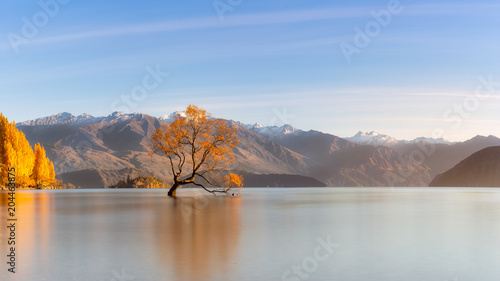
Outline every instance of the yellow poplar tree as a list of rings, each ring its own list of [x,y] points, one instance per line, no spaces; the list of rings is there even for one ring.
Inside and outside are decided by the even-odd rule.
[[[7,176],[8,170],[12,165],[15,159],[13,159],[16,154],[13,147],[12,142],[13,138],[11,130],[11,125],[5,117],[0,112],[0,183],[2,186],[7,184],[8,180]]]
[[[49,181],[52,183],[56,182],[55,181],[55,172],[53,163],[47,158],[46,157],[47,162],[47,166],[49,171]]]
[[[17,181],[20,186],[32,186],[33,182],[31,176],[34,166],[34,156],[33,151],[23,132],[17,130],[18,138],[17,136],[18,143],[15,149],[18,153],[18,157],[16,166],[18,167],[16,178]]]
[[[32,178],[36,186],[40,187],[52,184],[55,176],[54,169],[52,162],[46,157],[46,153],[43,147],[38,143],[35,146],[35,150],[34,165],[33,169]]]
[[[42,184],[52,184],[55,180],[55,175],[53,165],[45,155],[45,150],[38,143],[40,157],[37,162],[32,148],[23,133],[15,128],[15,122],[9,123],[8,119],[0,113],[0,185],[7,185],[7,173],[9,168],[15,167],[16,181],[16,185],[23,187],[35,185],[35,178],[38,180],[37,185]],[[46,171],[43,173],[37,172],[37,176],[35,177],[35,164],[39,165],[37,170]]]

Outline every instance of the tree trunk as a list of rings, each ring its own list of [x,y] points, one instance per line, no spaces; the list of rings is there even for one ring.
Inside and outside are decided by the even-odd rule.
[[[175,199],[176,195],[176,192],[177,188],[181,187],[181,185],[177,182],[175,182],[173,186],[170,189],[168,193],[168,196],[174,197]]]

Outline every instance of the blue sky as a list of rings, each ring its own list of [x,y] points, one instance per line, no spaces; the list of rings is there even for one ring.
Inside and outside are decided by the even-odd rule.
[[[46,10],[36,1],[5,0],[0,3],[0,112],[17,122],[66,111],[75,114],[108,115],[117,109],[127,112],[138,112],[159,116],[183,109],[189,104],[201,105],[215,116],[251,123],[259,122],[264,125],[281,125],[287,122],[303,130],[315,129],[341,136],[352,136],[358,131],[375,131],[403,139],[425,136],[430,137],[438,130],[449,140],[464,140],[479,134],[500,136],[500,82],[500,32],[500,4],[496,1],[412,1],[408,0],[338,1],[302,1],[220,0],[218,6],[228,8],[218,13],[212,1],[116,1],[40,0],[47,5]],[[358,50],[347,60],[341,48],[341,44],[348,44]],[[356,30],[362,30],[370,43],[355,45]],[[373,14],[390,14],[390,19],[381,17],[383,25],[374,18]],[[150,74],[152,70],[160,71],[160,76],[155,79]],[[483,87],[482,79],[490,80],[489,87]],[[482,95],[474,96],[477,88]]]

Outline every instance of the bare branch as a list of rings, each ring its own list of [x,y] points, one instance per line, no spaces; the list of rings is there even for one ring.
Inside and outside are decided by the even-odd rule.
[[[214,190],[211,190],[213,191],[207,189],[204,185],[197,183],[193,182],[191,183],[197,186],[200,186],[201,187],[208,192],[214,194],[212,195],[216,195]]]

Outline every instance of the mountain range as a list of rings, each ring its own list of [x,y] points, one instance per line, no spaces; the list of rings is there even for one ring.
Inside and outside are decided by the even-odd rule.
[[[391,147],[403,144],[413,144],[421,142],[424,142],[438,144],[445,144],[450,145],[455,144],[442,138],[437,139],[420,137],[413,140],[397,140],[390,136],[378,133],[374,131],[368,132],[363,132],[359,131],[357,134],[352,137],[344,138],[350,141],[360,144],[366,145],[381,146],[387,146]]]
[[[231,120],[226,120],[232,125],[238,128],[237,132],[240,143],[233,150],[236,161],[229,169],[247,176],[252,184],[264,186],[285,186],[292,179],[305,185],[348,186],[427,186],[434,176],[449,169],[471,154],[486,147],[500,144],[500,139],[492,136],[486,137],[478,136],[463,143],[454,143],[446,141],[420,138],[413,141],[398,141],[391,137],[374,133],[359,133],[352,137],[344,139],[334,135],[312,130],[304,131],[290,125],[276,126],[247,125]],[[174,116],[184,113],[177,112],[158,118],[141,113],[127,114],[116,112],[106,117],[94,117],[87,114],[76,116],[69,113],[60,113],[56,115],[18,123],[17,127],[24,132],[30,144],[39,142],[45,146],[49,159],[53,161],[58,178],[81,187],[104,187],[130,175],[153,175],[169,183],[170,173],[167,159],[158,155],[150,155],[149,140],[152,135],[161,125],[171,122]],[[266,175],[275,174],[274,179]]]

